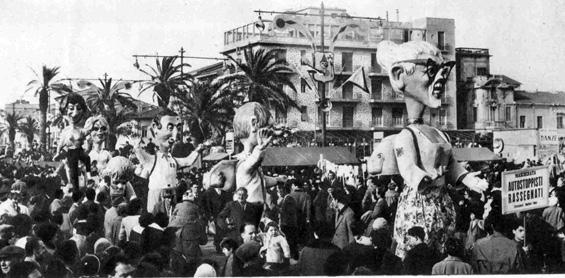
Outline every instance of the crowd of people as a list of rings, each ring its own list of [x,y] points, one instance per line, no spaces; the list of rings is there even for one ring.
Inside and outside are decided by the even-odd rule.
[[[112,275],[116,277],[205,276],[351,275],[450,274],[551,273],[562,272],[563,260],[561,250],[565,225],[563,177],[558,175],[552,181],[552,206],[520,215],[501,215],[500,174],[504,171],[528,166],[497,162],[483,168],[483,175],[492,185],[485,195],[448,186],[448,192],[457,203],[456,231],[445,231],[449,236],[440,250],[426,245],[426,234],[423,227],[414,226],[408,229],[406,237],[410,247],[404,258],[395,255],[392,233],[398,197],[403,187],[401,178],[393,176],[359,178],[354,184],[336,177],[334,173],[323,175],[318,168],[269,169],[268,175],[286,175],[288,179],[267,192],[272,200],[258,219],[256,207],[247,203],[248,191],[242,187],[231,193],[213,188],[203,190],[201,170],[179,173],[179,187],[162,192],[163,201],[156,204],[150,213],[145,208],[144,184],[135,184],[134,191],[128,199],[102,193],[107,180],[89,181],[80,191],[66,185],[54,168],[35,166],[17,166],[2,162],[0,194],[2,198],[0,205],[0,264],[3,277],[39,277],[103,276]],[[217,254],[204,256],[201,248],[210,241]]]

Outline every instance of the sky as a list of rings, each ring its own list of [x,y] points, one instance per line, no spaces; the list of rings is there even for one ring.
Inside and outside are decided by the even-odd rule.
[[[133,67],[133,54],[177,55],[181,47],[188,51],[184,55],[214,57],[221,57],[224,31],[255,21],[258,17],[253,11],[258,9],[282,11],[321,5],[321,1],[273,0],[254,1],[248,0],[99,0],[95,1],[51,0],[0,0],[0,103],[0,107],[21,98],[37,103],[32,91],[25,93],[27,83],[36,78],[33,71],[40,72],[42,65],[61,66],[59,78],[99,78],[105,74],[116,79],[145,79],[144,75]],[[345,8],[352,16],[385,17],[388,10],[391,19],[395,19],[398,8],[400,21],[408,21],[423,17],[455,18],[455,47],[489,48],[491,55],[491,74],[504,74],[523,83],[522,90],[565,91],[565,60],[561,48],[565,43],[565,19],[562,15],[565,7],[565,1],[549,0],[496,0],[476,0],[472,1],[450,0],[359,0],[355,1],[325,0],[324,6]],[[187,60],[195,68],[209,64],[213,61]],[[154,59],[139,59],[140,64],[155,64]],[[141,99],[151,101],[151,92],[142,93]]]

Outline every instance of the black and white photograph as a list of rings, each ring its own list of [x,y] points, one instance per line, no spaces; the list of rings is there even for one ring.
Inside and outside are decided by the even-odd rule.
[[[484,275],[565,274],[565,55],[561,49],[565,42],[565,2],[557,1],[339,0],[160,0],[20,0],[0,0],[0,257],[0,278],[143,277],[206,277]]]

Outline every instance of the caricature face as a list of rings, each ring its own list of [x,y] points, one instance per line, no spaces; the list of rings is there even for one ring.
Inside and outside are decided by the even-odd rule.
[[[100,122],[102,121],[96,121],[93,126],[90,133],[91,137],[95,143],[98,143],[103,142],[106,140],[108,132],[108,127],[105,125]]]
[[[414,63],[415,69],[412,74],[403,73],[401,77],[404,82],[404,91],[405,96],[416,100],[431,108],[436,108],[441,106],[441,100],[445,91],[445,86],[452,67],[454,66],[454,62],[443,63],[442,59],[434,56],[428,56],[423,59],[406,60],[402,62]]]
[[[154,143],[159,146],[162,151],[168,150],[173,144],[175,142],[176,136],[180,122],[180,118],[177,116],[162,116],[160,120],[160,127],[153,122],[152,128],[154,135]]]
[[[67,108],[67,115],[70,116],[74,123],[79,122],[81,119],[84,111],[83,110],[81,106],[77,103],[68,103]]]

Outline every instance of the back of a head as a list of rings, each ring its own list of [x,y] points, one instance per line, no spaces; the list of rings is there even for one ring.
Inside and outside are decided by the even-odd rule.
[[[234,132],[235,138],[246,138],[250,135],[251,127],[251,118],[255,118],[257,127],[261,127],[265,126],[269,124],[270,114],[269,110],[265,107],[259,103],[255,102],[249,102],[244,104],[236,110],[233,120]]]
[[[454,238],[448,238],[445,243],[444,245],[445,247],[445,251],[448,255],[458,257],[463,257],[463,246],[461,242],[458,239]]]
[[[426,234],[424,228],[419,226],[413,226],[407,231],[407,235],[411,236],[416,237],[423,241],[425,238]]]
[[[85,197],[86,195],[87,200],[92,201],[94,201],[96,196],[96,191],[92,188],[87,188],[85,192]]]

